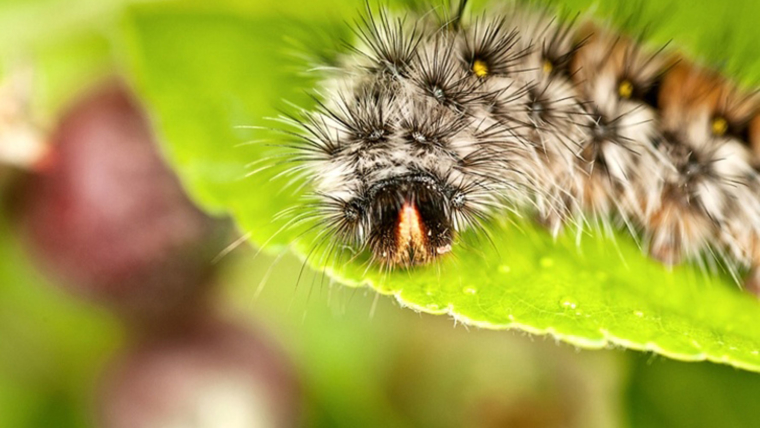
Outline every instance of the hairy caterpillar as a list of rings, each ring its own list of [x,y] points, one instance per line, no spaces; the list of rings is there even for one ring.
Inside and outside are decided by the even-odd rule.
[[[570,226],[579,230],[601,224],[604,229],[627,228],[651,256],[670,266],[683,261],[701,262],[713,255],[733,269],[752,268],[750,279],[760,280],[760,188],[758,180],[760,142],[759,99],[716,72],[681,57],[672,49],[646,47],[640,39],[593,21],[553,16],[550,10],[523,3],[496,5],[480,15],[465,14],[466,0],[450,11],[447,7],[420,7],[399,16],[384,8],[374,12],[369,6],[355,29],[356,41],[321,77],[317,108],[284,120],[294,127],[291,160],[299,164],[291,170],[306,177],[315,198],[304,217],[317,217],[321,241],[372,253],[372,260],[386,269],[428,264],[452,251],[458,233],[468,228],[484,229],[484,221],[511,211],[533,216],[555,234]]]

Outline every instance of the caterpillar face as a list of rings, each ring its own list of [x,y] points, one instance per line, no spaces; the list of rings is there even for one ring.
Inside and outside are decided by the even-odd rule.
[[[519,179],[509,180],[510,171],[526,149],[506,128],[496,123],[486,124],[441,102],[435,94],[424,91],[425,84],[411,79],[379,90],[374,86],[366,87],[356,92],[354,96],[334,95],[334,106],[322,103],[318,110],[300,121],[300,159],[307,164],[307,170],[316,192],[318,212],[323,219],[323,225],[340,241],[361,249],[370,249],[375,261],[383,265],[408,267],[431,262],[451,250],[457,232],[484,220],[494,211],[503,195],[518,192]]]
[[[359,98],[333,112],[326,109],[305,122],[310,132],[302,135],[302,139],[309,142],[308,150],[319,152],[318,156],[309,159],[314,186],[317,190],[322,211],[329,213],[327,225],[340,240],[371,251],[376,261],[389,266],[410,266],[428,263],[451,250],[456,232],[490,215],[505,185],[502,181],[509,163],[509,156],[504,151],[519,152],[519,143],[510,143],[509,136],[497,127],[480,129],[466,116],[439,105],[433,95],[430,100],[383,95],[378,98],[373,95],[370,99],[385,107],[365,110],[367,98]]]
[[[357,220],[366,223],[368,231],[368,245],[377,259],[387,264],[410,266],[429,263],[433,259],[450,251],[453,242],[454,226],[451,211],[461,208],[465,197],[454,189],[448,188],[446,184],[424,173],[395,176],[376,183],[359,199],[355,203],[358,213]]]

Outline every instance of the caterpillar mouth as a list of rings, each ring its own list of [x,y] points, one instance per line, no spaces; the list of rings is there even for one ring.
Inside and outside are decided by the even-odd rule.
[[[419,175],[408,175],[386,180],[370,191],[370,210],[371,232],[369,236],[369,244],[375,258],[387,265],[408,267],[427,264],[450,251],[453,239],[453,231],[450,218],[449,199],[444,191],[433,178]]]

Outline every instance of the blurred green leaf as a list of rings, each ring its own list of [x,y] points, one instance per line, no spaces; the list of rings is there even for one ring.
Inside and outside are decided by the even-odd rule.
[[[466,233],[455,256],[429,268],[383,274],[360,263],[335,263],[315,252],[308,263],[349,285],[369,284],[382,294],[394,295],[402,304],[424,312],[450,315],[467,324],[494,329],[519,329],[538,334],[549,334],[580,347],[601,348],[613,345],[652,351],[680,360],[708,360],[760,371],[760,305],[726,277],[708,275],[693,267],[677,268],[672,272],[643,256],[630,237],[620,236],[614,241],[600,237],[585,237],[579,247],[574,236],[562,236],[555,243],[549,235],[532,223],[521,220],[490,225],[493,245]],[[262,137],[237,125],[270,125],[261,118],[274,115],[285,99],[298,103],[309,102],[302,91],[314,83],[297,73],[296,63],[284,53],[283,39],[294,31],[305,31],[296,20],[280,15],[261,17],[153,6],[133,8],[125,22],[126,60],[137,90],[152,114],[168,156],[196,200],[210,211],[231,213],[256,244],[272,249],[290,245],[304,258],[311,252],[313,233],[298,240],[299,230],[282,228],[287,219],[275,219],[282,210],[299,204],[297,186],[288,187],[286,178],[272,178],[278,169],[246,179],[250,161],[276,162],[261,144],[243,145],[245,141]],[[315,37],[342,24],[319,18],[325,16],[315,2],[311,33]],[[298,15],[310,12],[305,4]]]
[[[756,398],[760,392],[760,375],[741,372],[731,368],[710,364],[687,364],[648,358],[640,356],[635,359],[630,375],[631,383],[628,389],[626,407],[631,428],[711,428],[715,427],[728,428],[743,428],[757,426],[760,421],[760,409],[756,404]]]
[[[48,124],[55,123],[71,102],[85,93],[98,83],[106,79],[112,79],[115,72],[110,43],[103,34],[86,32],[63,38],[56,43],[42,44],[34,49],[32,62],[34,82],[31,108],[35,115]]]

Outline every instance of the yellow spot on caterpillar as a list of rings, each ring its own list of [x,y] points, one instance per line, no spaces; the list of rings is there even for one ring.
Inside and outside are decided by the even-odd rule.
[[[728,123],[726,119],[722,117],[717,117],[712,120],[711,129],[714,136],[723,136],[727,133],[728,129]]]
[[[489,69],[487,63],[484,61],[478,59],[474,61],[472,68],[472,70],[477,77],[482,78],[486,77],[489,73]]]
[[[625,99],[629,99],[632,97],[634,88],[633,84],[628,80],[623,80],[619,85],[618,89],[618,93],[621,98]]]
[[[547,75],[551,74],[554,68],[554,67],[553,63],[549,60],[548,59],[543,61],[542,69],[544,74]]]

